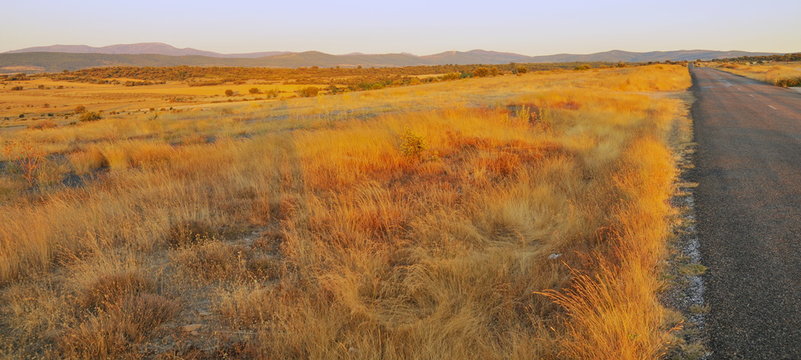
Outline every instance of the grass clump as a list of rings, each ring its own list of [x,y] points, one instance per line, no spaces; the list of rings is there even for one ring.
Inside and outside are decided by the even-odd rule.
[[[96,121],[102,119],[102,117],[99,113],[95,112],[85,112],[80,115],[79,120],[79,121],[84,122]]]
[[[175,302],[155,294],[144,294],[125,298],[119,304],[112,306],[96,315],[89,318],[78,325],[67,330],[58,340],[59,355],[65,358],[84,359],[114,359],[126,358],[131,359],[140,358],[139,345],[145,342],[153,331],[176,314],[179,308]]]
[[[420,158],[422,154],[425,149],[425,143],[423,137],[412,132],[408,130],[401,135],[401,139],[400,150],[403,155],[409,157]]]

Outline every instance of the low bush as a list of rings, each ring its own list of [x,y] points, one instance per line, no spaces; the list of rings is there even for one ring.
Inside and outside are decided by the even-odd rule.
[[[297,94],[302,97],[313,97],[317,96],[320,90],[320,89],[316,87],[310,86],[297,91]]]
[[[279,97],[280,93],[280,90],[275,89],[271,89],[264,92],[266,98],[270,99]]]
[[[86,112],[82,114],[81,115],[79,119],[82,122],[96,121],[102,119],[102,117],[99,113],[95,112]]]
[[[801,77],[795,77],[793,78],[785,78],[779,79],[775,81],[775,85],[783,87],[794,87],[801,86]]]

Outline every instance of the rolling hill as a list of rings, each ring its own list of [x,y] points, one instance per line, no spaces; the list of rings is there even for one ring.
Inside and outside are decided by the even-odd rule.
[[[133,66],[175,66],[179,65],[204,66],[281,67],[307,67],[311,66],[330,67],[353,67],[357,66],[380,67],[457,64],[506,64],[512,62],[525,63],[592,62],[632,62],[702,60],[747,56],[774,55],[771,53],[762,53],[738,51],[688,50],[641,52],[630,52],[617,50],[591,54],[561,54],[542,56],[529,56],[512,53],[479,50],[465,51],[449,51],[431,55],[419,56],[406,53],[384,54],[366,54],[356,53],[341,55],[334,55],[316,51],[298,52],[263,52],[240,54],[224,54],[188,48],[181,49],[162,43],[142,43],[93,47],[83,45],[59,45],[21,49],[0,54],[0,73],[25,72],[54,72],[102,66],[122,65]]]

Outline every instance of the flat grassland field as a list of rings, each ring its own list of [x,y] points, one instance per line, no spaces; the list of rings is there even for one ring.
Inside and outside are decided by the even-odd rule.
[[[784,87],[797,87],[801,86],[801,62],[775,62],[760,64],[746,64],[722,62],[724,63],[709,63],[710,66],[742,76]]]
[[[99,358],[527,359],[536,358],[646,359],[663,354],[674,326],[658,298],[673,209],[669,203],[676,171],[670,140],[678,128],[686,131],[689,76],[684,65],[653,65],[569,71],[545,71],[444,81],[366,91],[294,95],[311,84],[256,84],[188,86],[170,82],[132,87],[40,78],[9,82],[2,91],[0,197],[0,358]],[[281,92],[273,98],[248,93],[252,87]],[[192,100],[164,104],[164,95]],[[68,113],[81,104],[91,116]]]

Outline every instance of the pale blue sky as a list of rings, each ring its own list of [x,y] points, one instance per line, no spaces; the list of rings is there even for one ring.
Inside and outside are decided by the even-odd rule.
[[[787,52],[801,50],[801,0],[629,1],[471,1],[426,1],[412,0],[385,2],[340,0],[226,1],[156,1],[150,0],[130,1],[86,0],[80,1],[0,0],[3,18],[0,22],[0,51],[51,44],[83,44],[99,46],[121,43],[164,42],[179,47],[189,47],[226,53],[282,50],[293,51],[316,50],[338,54],[354,52],[374,53],[408,52],[420,55],[450,50],[482,49],[540,55],[566,52],[587,53],[616,49],[636,51],[688,49],[739,50]]]

